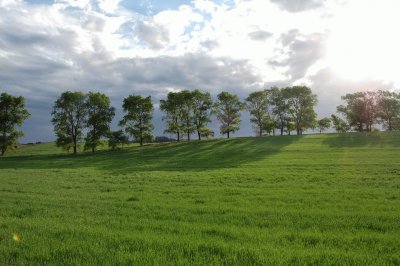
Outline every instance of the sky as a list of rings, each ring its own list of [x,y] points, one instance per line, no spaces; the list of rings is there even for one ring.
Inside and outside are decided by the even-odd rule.
[[[131,94],[146,96],[151,95],[155,109],[154,115],[155,135],[163,135],[165,127],[158,105],[160,100],[165,98],[168,92],[186,89],[199,89],[210,92],[214,99],[221,90],[236,93],[243,101],[249,93],[274,86],[308,85],[318,97],[317,114],[321,118],[336,112],[336,106],[341,104],[341,96],[349,92],[384,89],[392,90],[399,88],[400,36],[398,32],[398,15],[400,11],[400,0],[169,0],[0,0],[0,91],[24,96],[31,116],[21,128],[26,132],[21,142],[50,141],[55,139],[51,118],[52,105],[63,91],[99,91],[109,96],[118,112],[113,122],[113,129],[117,129],[117,125],[122,116],[121,106],[123,98]],[[248,114],[243,112],[241,130],[233,136],[254,135]],[[211,126],[219,136],[218,123],[213,121]]]

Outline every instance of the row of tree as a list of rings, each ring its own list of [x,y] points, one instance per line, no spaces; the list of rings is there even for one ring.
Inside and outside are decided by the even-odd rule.
[[[165,132],[176,134],[177,141],[181,140],[184,134],[190,142],[191,135],[196,132],[199,140],[203,137],[207,138],[214,135],[213,131],[207,126],[214,114],[220,123],[220,133],[228,137],[240,128],[241,111],[247,109],[252,116],[251,121],[260,136],[273,133],[278,126],[283,136],[284,131],[290,133],[293,129],[299,134],[313,125],[317,115],[314,110],[317,100],[310,88],[302,86],[284,88],[275,88],[251,93],[244,102],[240,101],[238,96],[227,92],[222,92],[217,95],[217,101],[213,102],[210,93],[197,90],[190,91],[186,90],[168,93],[167,98],[160,101],[160,109],[165,114],[163,118],[167,126]],[[112,132],[109,128],[115,114],[115,108],[110,105],[110,99],[102,93],[88,93],[65,91],[54,104],[52,115],[52,120],[57,138],[57,145],[68,150],[73,149],[73,153],[76,154],[78,145],[83,138],[85,143],[85,149],[94,151],[101,144],[103,139],[108,138],[110,147],[114,148],[119,144],[127,142],[126,133],[142,146],[146,142],[153,140],[152,129],[153,104],[150,97],[131,95],[124,99],[122,104],[124,115],[119,124],[122,130]],[[82,137],[86,131],[86,137]]]
[[[314,109],[317,102],[317,96],[313,94],[310,88],[303,86],[295,86],[283,88],[273,88],[250,93],[243,103],[238,96],[227,92],[222,92],[217,95],[217,100],[213,102],[210,93],[197,90],[190,91],[186,90],[168,93],[167,98],[160,101],[160,109],[164,114],[163,119],[166,123],[165,133],[175,134],[178,142],[185,134],[188,141],[195,132],[199,140],[213,136],[214,132],[207,127],[213,114],[220,123],[220,133],[229,137],[240,128],[241,116],[242,111],[247,109],[251,116],[250,121],[258,136],[269,135],[275,135],[275,130],[279,131],[280,135],[289,134],[294,130],[300,136],[305,130],[318,128],[320,132],[327,130],[332,125],[337,132],[346,132],[350,130],[361,131],[372,131],[374,125],[380,124],[385,129],[390,131],[400,129],[400,94],[388,91],[366,92],[359,92],[345,95],[342,98],[346,104],[337,107],[338,114],[318,120]],[[52,115],[52,121],[57,138],[57,145],[67,150],[72,149],[76,155],[78,144],[83,140],[85,150],[95,151],[106,138],[111,149],[128,142],[128,134],[141,145],[153,139],[153,129],[152,118],[154,109],[151,97],[144,97],[136,95],[131,95],[124,99],[122,106],[125,115],[119,123],[121,130],[111,131],[110,125],[115,115],[115,108],[111,106],[111,101],[105,94],[92,92],[87,93],[66,91],[54,103]],[[19,137],[23,136],[23,132],[16,129],[30,116],[25,107],[24,98],[2,93],[0,97],[0,148],[2,154],[16,143]]]
[[[391,131],[400,129],[400,93],[379,90],[379,91],[358,92],[349,94],[341,97],[346,103],[337,107],[338,113],[342,115],[347,122],[343,121],[340,117],[335,116],[335,119],[341,121],[337,124],[340,125],[337,129],[337,131],[344,132],[350,130],[358,131],[360,132],[365,131],[369,132],[373,130],[375,126],[381,126],[386,130]]]
[[[52,115],[52,121],[57,138],[56,145],[67,150],[73,149],[73,153],[76,154],[78,145],[86,130],[86,135],[84,139],[85,144],[84,149],[94,152],[98,146],[102,144],[102,139],[108,138],[109,145],[113,150],[119,144],[127,143],[128,139],[124,134],[122,130],[114,131],[110,131],[110,125],[115,115],[115,108],[111,106],[111,102],[108,96],[102,93],[89,92],[88,94],[77,92],[65,91],[54,104]],[[123,110],[125,114],[119,124],[126,132],[142,145],[145,141],[153,139],[151,131],[153,127],[151,123],[153,108],[150,96],[145,98],[139,96],[131,95],[123,100]]]
[[[275,87],[268,90],[257,91],[252,93],[242,103],[239,99],[238,96],[227,92],[222,92],[217,95],[217,101],[213,103],[209,93],[197,90],[191,91],[186,90],[178,92],[171,92],[167,95],[167,99],[160,102],[160,108],[165,114],[164,119],[167,124],[166,132],[175,134],[178,141],[181,139],[181,133],[187,134],[187,141],[193,132],[197,133],[199,140],[214,134],[207,126],[210,121],[211,115],[215,114],[220,124],[220,133],[230,138],[230,134],[239,131],[241,111],[246,109],[250,112],[251,118],[250,120],[259,137],[265,134],[275,134],[275,129],[279,127],[281,136],[285,132],[289,133],[294,130],[300,135],[307,129],[314,125],[316,118],[316,112],[313,110],[317,102],[317,97],[312,92],[310,88],[303,86],[293,86],[295,87],[279,88]]]

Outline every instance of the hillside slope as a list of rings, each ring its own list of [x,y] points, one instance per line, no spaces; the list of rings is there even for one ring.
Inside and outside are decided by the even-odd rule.
[[[185,143],[159,144],[142,147],[132,147],[115,152],[103,151],[94,154],[66,155],[51,144],[36,145],[11,152],[0,160],[0,264],[160,264],[230,264],[302,264],[306,263],[339,264],[398,264],[400,260],[400,163],[400,135],[387,133],[355,134],[337,134],[256,138],[242,138]],[[20,241],[13,240],[13,234],[18,234]]]

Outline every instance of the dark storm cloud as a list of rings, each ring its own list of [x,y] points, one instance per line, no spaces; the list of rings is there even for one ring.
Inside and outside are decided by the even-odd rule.
[[[270,1],[276,4],[280,7],[280,8],[290,12],[299,12],[316,8],[323,6],[323,5],[326,0],[272,0]]]
[[[10,60],[0,59],[0,67],[5,70],[0,73],[1,87],[11,93],[25,96],[28,107],[32,115],[23,127],[26,132],[25,141],[50,140],[54,138],[50,121],[50,116],[52,105],[61,92],[66,90],[95,91],[101,91],[110,96],[114,105],[119,109],[123,98],[130,94],[152,95],[154,103],[158,103],[161,98],[165,97],[169,89],[189,89],[198,88],[216,93],[221,90],[228,90],[232,92],[241,92],[249,88],[254,88],[260,81],[245,61],[235,61],[228,58],[212,58],[206,55],[198,54],[189,54],[179,57],[142,58],[110,60],[108,56],[100,54],[85,53],[71,59],[75,64],[71,66],[52,62],[38,55],[26,57],[18,57],[17,63],[15,57],[7,58]],[[156,132],[162,133],[164,125],[160,124],[161,113],[157,111],[155,115],[156,127]]]

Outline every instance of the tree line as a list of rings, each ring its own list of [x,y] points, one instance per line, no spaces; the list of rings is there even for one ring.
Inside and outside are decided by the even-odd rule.
[[[290,135],[294,131],[298,135],[309,129],[318,129],[320,133],[332,127],[338,132],[357,131],[372,131],[375,125],[381,125],[385,129],[389,131],[400,129],[400,94],[388,91],[360,92],[347,94],[341,98],[346,103],[337,107],[337,114],[317,120],[317,115],[314,109],[317,103],[317,97],[307,86],[294,86],[283,88],[274,87],[250,93],[244,101],[240,101],[237,95],[227,92],[222,92],[217,95],[216,102],[212,100],[210,93],[197,90],[184,90],[177,92],[169,92],[166,98],[160,101],[160,109],[164,114],[162,118],[166,125],[165,133],[176,135],[176,140],[180,141],[185,138],[190,142],[192,134],[196,134],[198,139],[213,137],[214,133],[208,126],[212,116],[216,117],[220,125],[220,133],[228,138],[235,132],[240,129],[242,111],[246,110],[251,114],[250,122],[258,136],[284,134]],[[130,95],[123,100],[122,107],[124,114],[119,122],[120,130],[112,131],[110,125],[115,115],[115,109],[111,104],[110,98],[101,92],[90,92],[86,94],[78,91],[64,91],[55,102],[53,107],[52,116],[57,146],[76,154],[80,143],[84,141],[84,149],[94,152],[107,139],[110,149],[115,149],[119,146],[129,142],[129,136],[141,145],[154,139],[152,132],[154,128],[152,121],[154,109],[152,100],[150,96]],[[25,98],[2,93],[0,97],[0,147],[2,155],[8,148],[12,148],[24,133],[17,129],[30,115],[25,106]]]

